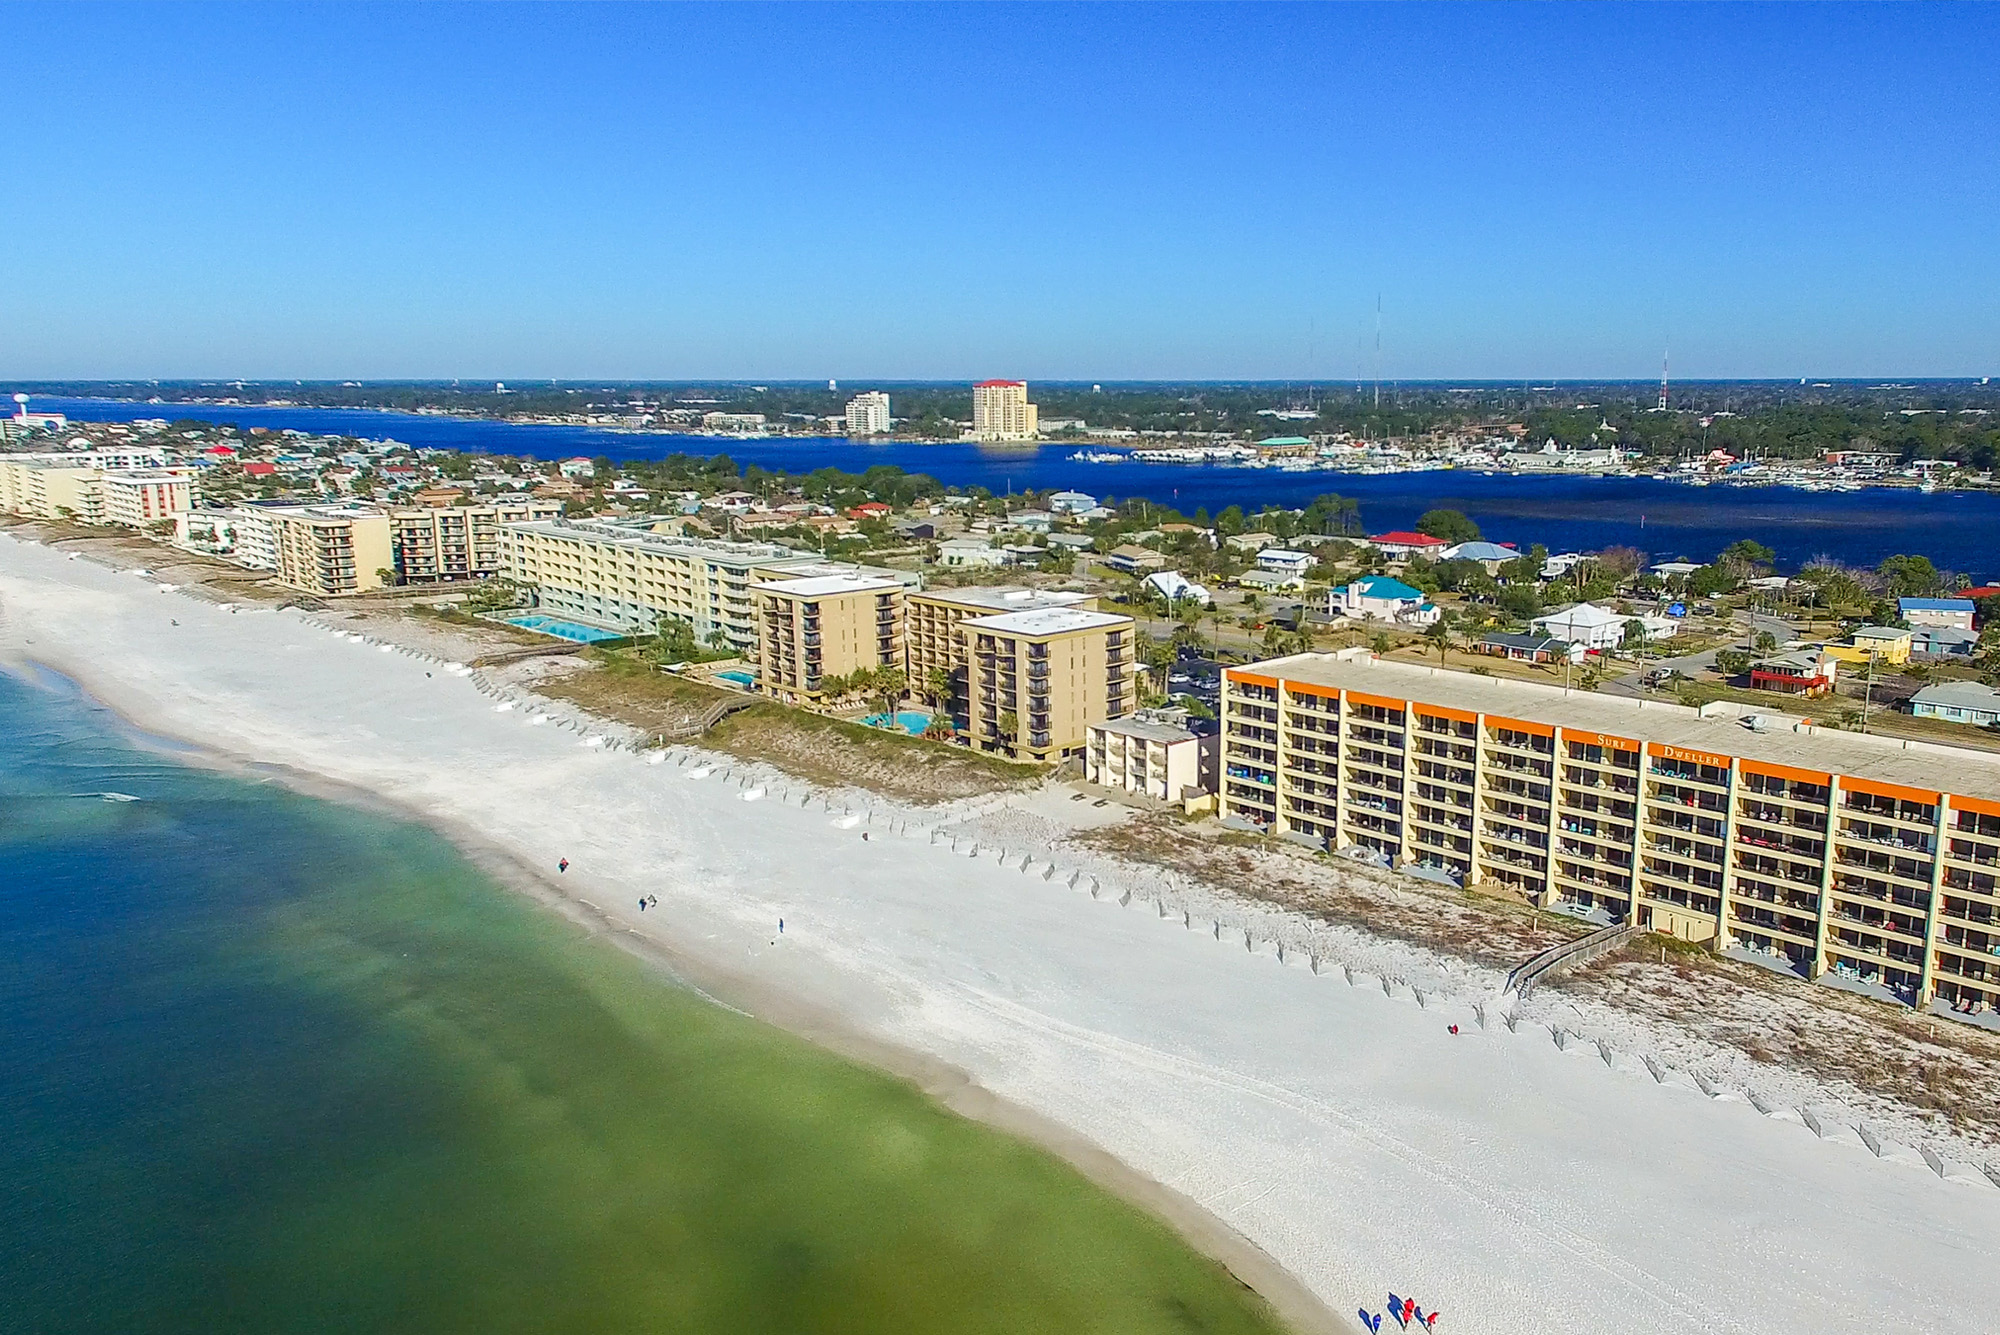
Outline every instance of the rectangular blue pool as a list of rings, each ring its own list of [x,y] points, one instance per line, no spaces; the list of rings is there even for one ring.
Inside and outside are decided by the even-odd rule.
[[[625,638],[618,633],[536,613],[504,618],[505,623],[565,640],[586,644]]]
[[[747,690],[754,690],[756,686],[756,679],[754,675],[746,671],[730,669],[717,671],[713,674],[717,679],[729,682]]]

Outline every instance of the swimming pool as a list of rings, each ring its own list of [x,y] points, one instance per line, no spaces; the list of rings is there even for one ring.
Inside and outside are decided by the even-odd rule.
[[[754,690],[756,686],[756,677],[750,672],[732,669],[716,671],[714,675],[717,679],[735,684],[746,690]]]
[[[898,727],[914,736],[922,735],[930,725],[932,715],[919,711],[897,711],[893,717],[880,713],[867,716],[862,721],[865,725],[875,727]]]
[[[618,633],[563,620],[541,614],[529,614],[504,618],[505,623],[574,642],[589,643],[624,638]]]

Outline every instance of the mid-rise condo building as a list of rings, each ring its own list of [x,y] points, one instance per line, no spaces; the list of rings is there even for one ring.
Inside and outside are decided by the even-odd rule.
[[[277,579],[284,585],[323,597],[372,591],[383,587],[393,577],[394,551],[389,515],[372,507],[353,503],[270,508],[267,512],[272,529]]]
[[[194,487],[192,471],[160,467],[161,451],[150,449],[0,455],[0,509],[32,518],[142,527],[171,518],[192,507]]]
[[[1510,889],[1532,901],[1720,946],[1812,979],[1831,972],[1905,1001],[2000,1006],[2000,756],[1816,728],[1802,720],[1694,709],[1374,660],[1364,649],[1282,658],[1225,671],[1221,813],[1269,831],[1372,852],[1389,864],[1418,863],[1465,883]]]
[[[1090,724],[1131,713],[1136,706],[1136,625],[1130,617],[1074,608],[1053,607],[964,619],[959,626],[967,641],[972,717],[970,733],[974,747],[1024,760],[1050,761],[1082,751]]]
[[[990,587],[982,588],[943,588],[909,592],[906,601],[906,641],[909,685],[914,693],[931,696],[935,679],[945,686],[936,703],[949,714],[958,732],[972,731],[968,640],[960,628],[964,621],[1002,613],[1055,608],[1096,610],[1096,598],[1083,592],[1034,590],[1025,588]]]
[[[754,655],[763,692],[789,704],[818,705],[825,697],[825,682],[864,670],[904,667],[904,583],[893,577],[832,574],[760,582],[752,586],[759,634]]]
[[[485,504],[402,507],[389,511],[398,578],[404,584],[428,584],[491,577],[501,572],[502,527],[508,524],[551,520],[562,514],[562,502],[550,499],[524,497],[499,499]]]
[[[972,434],[976,439],[994,441],[1024,441],[1036,439],[1038,434],[1037,406],[1028,401],[1028,387],[1025,381],[989,380],[975,384],[973,391],[973,417]]]

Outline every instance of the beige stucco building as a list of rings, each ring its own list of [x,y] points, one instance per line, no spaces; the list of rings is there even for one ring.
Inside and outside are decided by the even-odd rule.
[[[979,749],[1037,761],[1061,759],[1083,749],[1090,724],[1124,716],[1136,707],[1135,622],[1126,616],[1069,608],[1047,608],[965,619],[960,630],[967,638],[971,702],[971,741]]]
[[[93,451],[25,455],[0,455],[0,510],[32,518],[143,528],[189,510],[195,501],[192,471],[159,467],[108,467],[105,456]]]
[[[425,584],[483,578],[502,572],[502,529],[504,525],[554,519],[562,513],[562,501],[524,497],[500,499],[485,504],[401,507],[389,511],[398,577],[406,584]]]
[[[1143,710],[1130,717],[1103,721],[1089,726],[1084,757],[1085,778],[1090,782],[1167,802],[1183,802],[1192,797],[1213,792],[1220,738],[1211,725],[1206,732],[1191,729],[1185,710]]]
[[[910,592],[906,599],[907,615],[906,640],[909,684],[913,694],[928,696],[934,672],[942,673],[948,688],[937,704],[950,716],[956,729],[963,733],[971,730],[969,651],[961,625],[967,620],[1008,612],[1053,608],[1096,609],[1095,597],[1081,592],[1036,590],[1012,587],[930,589]]]
[[[760,638],[754,652],[762,692],[787,703],[817,706],[824,698],[824,682],[862,670],[904,667],[904,585],[898,578],[834,574],[762,582],[752,586]]]
[[[2000,1006],[2000,757],[1977,751],[1814,728],[1800,720],[1762,718],[1754,725],[1724,706],[1693,709],[1373,660],[1364,650],[1277,659],[1224,672],[1221,812],[1259,828],[1427,865],[1469,883],[1503,887],[1530,899],[1717,945],[1812,979],[1830,972],[1859,988],[1917,1004],[1933,999]]]
[[[393,571],[394,553],[389,515],[379,510],[355,504],[272,508],[267,512],[272,529],[277,579],[287,586],[324,597],[372,591],[384,586],[383,571]]]

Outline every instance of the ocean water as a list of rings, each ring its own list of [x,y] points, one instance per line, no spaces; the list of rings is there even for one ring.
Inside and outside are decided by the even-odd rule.
[[[780,438],[757,440],[631,434],[584,427],[525,425],[362,410],[134,404],[97,400],[36,399],[36,406],[84,420],[117,421],[164,416],[399,440],[412,445],[553,459],[579,455],[625,459],[727,453],[735,462],[800,473],[830,466],[857,473],[879,462],[929,474],[955,486],[984,486],[996,493],[1063,488],[1214,513],[1234,503],[1254,512],[1265,505],[1302,506],[1322,492],[1357,497],[1368,532],[1408,529],[1427,508],[1460,508],[1480,523],[1488,538],[1560,551],[1631,545],[1662,560],[1678,557],[1707,560],[1741,537],[1770,545],[1787,572],[1822,555],[1868,567],[1895,553],[1918,553],[1980,580],[2000,578],[2000,551],[1990,538],[2000,527],[2000,492],[1922,493],[1908,488],[1820,494],[1787,487],[1695,487],[1647,478],[1531,477],[1453,471],[1376,475],[1277,472],[1206,465],[1101,465],[1070,461],[1073,444],[1028,448],[969,444],[860,444],[842,439]]]
[[[430,831],[260,781],[180,764],[62,684],[0,677],[0,1316],[6,1332],[853,1332],[1262,1332],[1277,1328],[1262,1303],[1159,1224],[1038,1151],[940,1110],[911,1088],[711,1004],[485,877]]]

